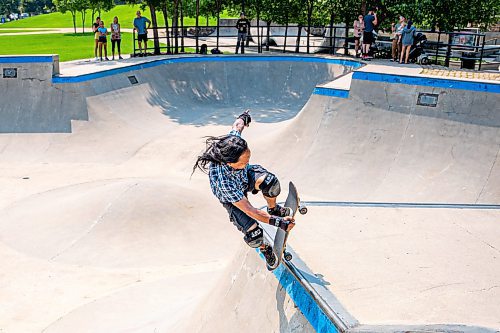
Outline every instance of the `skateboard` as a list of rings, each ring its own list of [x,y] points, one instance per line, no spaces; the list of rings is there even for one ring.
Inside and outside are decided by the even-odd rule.
[[[293,257],[292,254],[286,251],[286,245],[289,233],[290,232],[286,232],[280,228],[278,228],[274,239],[274,243],[272,247],[274,253],[277,259],[275,265],[271,266],[266,264],[268,270],[272,271],[278,267],[281,264],[283,256],[286,261],[290,261]],[[284,207],[290,208],[290,212],[289,216],[295,217],[297,211],[303,215],[307,213],[307,207],[301,203],[297,190],[295,186],[292,182],[289,182],[289,190],[287,198],[285,202]]]

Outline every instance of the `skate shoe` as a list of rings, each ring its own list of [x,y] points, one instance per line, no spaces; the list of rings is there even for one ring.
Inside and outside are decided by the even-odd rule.
[[[268,214],[281,217],[291,216],[291,209],[287,207],[283,207],[277,204],[276,207],[272,208],[272,209],[268,207],[267,210]]]
[[[271,246],[267,244],[264,244],[264,248],[259,249],[264,256],[266,260],[267,265],[270,267],[274,268],[274,266],[276,263],[276,257]]]

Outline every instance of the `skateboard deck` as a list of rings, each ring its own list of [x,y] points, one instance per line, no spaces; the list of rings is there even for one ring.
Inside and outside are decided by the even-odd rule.
[[[273,247],[273,251],[277,259],[275,265],[272,266],[266,265],[269,271],[271,271],[277,268],[281,264],[283,256],[288,261],[292,260],[292,255],[286,251],[286,244],[289,233],[290,232],[286,232],[280,228],[278,228],[274,239]],[[290,209],[290,216],[295,217],[298,210],[302,214],[307,214],[307,208],[301,205],[299,196],[297,190],[295,186],[292,182],[289,182],[289,189],[287,198],[285,202],[284,206]]]

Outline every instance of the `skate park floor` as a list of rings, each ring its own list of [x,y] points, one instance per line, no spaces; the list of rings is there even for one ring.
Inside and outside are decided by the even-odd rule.
[[[287,296],[277,292],[282,288],[255,252],[247,248],[210,191],[206,174],[190,172],[196,156],[203,148],[203,136],[226,134],[235,115],[247,108],[256,109],[253,124],[243,132],[252,150],[252,163],[261,164],[278,175],[283,185],[292,180],[309,206],[309,214],[297,216],[297,225],[289,239],[291,247],[325,288],[333,294],[352,319],[350,331],[481,331],[500,330],[500,257],[500,127],[492,114],[446,110],[446,118],[389,102],[387,108],[372,102],[390,91],[403,101],[407,90],[366,91],[369,101],[353,86],[347,99],[305,92],[301,99],[279,102],[280,110],[258,111],[258,105],[244,98],[233,105],[235,91],[224,92],[196,103],[184,96],[202,91],[173,83],[166,90],[161,77],[150,74],[150,80],[137,86],[110,89],[86,98],[89,120],[73,120],[71,133],[32,133],[0,134],[0,256],[2,263],[0,287],[0,332],[94,332],[127,331],[208,332],[227,331],[227,324],[240,331],[305,332],[312,328],[296,311]],[[262,83],[261,69],[252,63],[254,55],[237,57],[239,66],[219,68],[229,88],[228,76],[238,78],[245,63],[249,97],[254,89],[269,98],[263,105],[276,102],[271,98],[283,94],[282,86],[320,72],[290,65],[288,78],[273,84]],[[60,65],[61,79],[120,69],[126,71],[126,67],[181,57],[132,58],[119,63],[74,62]],[[150,71],[166,69],[162,75],[186,75],[186,82],[206,79],[201,75],[205,70],[214,76],[219,70],[216,65],[193,63],[192,70],[175,63],[148,67]],[[360,73],[389,74],[428,78],[418,66],[392,66],[374,63],[355,69]],[[334,74],[340,78],[317,82],[317,87],[349,91],[356,76],[351,73]],[[445,90],[459,104],[471,99],[484,103],[478,92]],[[258,328],[251,322],[254,316],[267,317]],[[265,206],[262,197],[250,196],[256,207]],[[301,87],[286,87],[292,96]],[[462,81],[484,83],[488,80],[466,79]],[[264,303],[267,311],[257,310]]]

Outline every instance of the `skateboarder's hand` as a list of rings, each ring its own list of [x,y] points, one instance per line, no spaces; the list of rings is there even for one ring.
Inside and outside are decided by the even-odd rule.
[[[294,220],[292,217],[288,216],[284,217],[272,216],[269,220],[269,224],[273,225],[280,228],[285,231],[290,231],[295,225]]]
[[[283,218],[288,222],[288,224],[287,229],[284,231],[290,231],[295,225],[294,218],[290,216],[287,216]]]
[[[248,108],[245,112],[238,116],[238,119],[242,119],[243,121],[245,126],[248,127],[252,120],[250,114],[249,115],[250,110]]]

